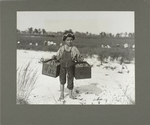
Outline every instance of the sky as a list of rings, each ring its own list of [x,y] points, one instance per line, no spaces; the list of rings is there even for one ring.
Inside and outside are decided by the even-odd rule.
[[[82,32],[88,32],[94,34],[98,34],[102,32],[110,33],[114,34],[119,33],[125,33],[125,32],[129,33],[133,33],[135,29],[134,11],[18,11],[17,14],[17,29],[22,30],[26,30],[31,27],[34,29],[37,28],[45,29],[47,31],[55,32],[60,31],[64,31],[70,29],[72,29],[73,32],[77,31]]]

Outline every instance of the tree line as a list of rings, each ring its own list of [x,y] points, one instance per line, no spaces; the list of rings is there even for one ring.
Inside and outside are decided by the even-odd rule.
[[[115,34],[110,33],[102,32],[98,34],[93,34],[89,32],[82,32],[76,31],[74,32],[76,36],[85,37],[90,36],[88,37],[93,37],[100,36],[102,38],[108,38],[117,37],[115,38],[125,37],[134,38],[134,33],[129,32],[131,33],[124,32]],[[31,27],[26,30],[22,31],[18,29],[17,30],[17,34],[29,34],[44,35],[54,35],[58,36],[58,35],[62,36],[63,34],[63,32],[62,31],[54,32],[46,31],[45,29],[37,28],[35,28],[35,29]],[[71,28],[70,30],[72,31]]]

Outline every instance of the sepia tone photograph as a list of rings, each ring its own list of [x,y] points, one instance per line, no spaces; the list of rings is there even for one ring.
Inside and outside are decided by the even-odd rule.
[[[16,88],[16,104],[21,105],[136,105],[135,94],[135,44],[134,11],[81,11],[17,11],[16,33],[17,37],[16,46],[17,63],[16,70]]]

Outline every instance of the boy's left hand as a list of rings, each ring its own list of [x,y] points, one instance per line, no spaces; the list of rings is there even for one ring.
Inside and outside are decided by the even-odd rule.
[[[80,56],[78,60],[79,62],[83,62],[84,61],[84,57],[82,56]]]

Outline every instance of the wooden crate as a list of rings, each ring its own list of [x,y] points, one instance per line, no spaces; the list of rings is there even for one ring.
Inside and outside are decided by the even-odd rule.
[[[79,62],[75,64],[74,71],[74,77],[77,79],[86,79],[91,78],[91,66],[86,62]]]
[[[60,64],[58,65],[57,63],[57,66],[55,62],[51,63],[51,61],[45,63],[43,63],[42,72],[43,76],[44,75],[50,76],[56,78],[58,75],[59,77],[60,68]]]

